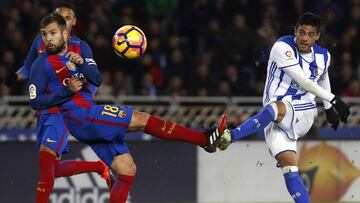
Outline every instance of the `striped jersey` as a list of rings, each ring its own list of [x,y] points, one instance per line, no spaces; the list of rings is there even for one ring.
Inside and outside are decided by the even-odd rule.
[[[299,100],[303,100],[305,106],[312,107],[316,106],[314,99],[315,95],[303,89],[288,75],[284,71],[287,67],[291,67],[299,64],[300,66],[299,71],[312,81],[317,82],[323,74],[327,73],[330,62],[330,55],[327,49],[321,47],[315,43],[311,48],[311,53],[299,53],[296,47],[295,36],[284,36],[279,38],[272,48],[270,54],[267,69],[267,75],[263,97],[263,103],[264,105],[272,101],[277,101],[284,100],[288,101]]]
[[[30,71],[29,85],[30,103],[32,108],[43,111],[40,113],[59,113],[58,108],[50,108],[48,107],[59,106],[64,109],[72,109],[80,107],[89,108],[96,103],[93,101],[92,87],[96,86],[97,88],[101,83],[101,75],[98,69],[97,65],[92,56],[92,53],[88,45],[83,41],[68,41],[67,46],[67,52],[72,51],[81,55],[84,60],[83,64],[77,66],[69,61],[69,60],[65,55],[55,54],[50,54],[46,51],[38,57],[32,65]],[[74,93],[66,86],[71,77],[76,77],[84,81],[83,88],[78,92]]]

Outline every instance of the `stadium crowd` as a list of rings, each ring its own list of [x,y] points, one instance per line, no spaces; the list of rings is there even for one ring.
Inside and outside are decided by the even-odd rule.
[[[103,75],[104,81],[97,94],[106,95],[161,95],[184,96],[262,96],[266,73],[267,56],[273,43],[281,36],[293,33],[293,26],[299,14],[305,11],[313,12],[322,16],[323,24],[321,37],[318,43],[328,48],[332,56],[332,66],[329,73],[334,94],[355,97],[360,96],[360,32],[360,0],[320,0],[316,1],[304,0],[240,0],[236,1],[224,0],[114,0],[103,1],[99,0],[72,0],[77,10],[77,24],[73,33],[89,43],[93,50],[95,58]],[[0,26],[1,30],[0,41],[0,80],[5,81],[8,73],[16,71],[21,66],[34,38],[38,33],[38,21],[48,13],[52,11],[54,0],[2,0],[0,10]],[[138,26],[145,32],[148,42],[146,53],[141,59],[133,61],[125,61],[116,56],[111,47],[112,35],[121,25],[132,24]],[[27,94],[26,83],[9,87],[0,83],[0,96]]]

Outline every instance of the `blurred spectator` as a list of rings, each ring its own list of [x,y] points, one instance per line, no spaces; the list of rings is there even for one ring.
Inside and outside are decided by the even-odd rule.
[[[173,96],[186,96],[186,90],[184,88],[183,79],[179,75],[175,75],[170,79],[169,84],[167,90],[165,92],[166,95]]]
[[[151,73],[147,72],[144,74],[143,75],[142,84],[141,86],[140,95],[147,96],[155,96],[157,95],[157,91],[155,86],[154,83]]]
[[[114,90],[113,89],[111,75],[112,74],[108,71],[103,71],[102,74],[103,81],[102,85],[98,87],[97,94],[100,95],[110,95],[112,94]]]
[[[357,79],[352,79],[349,83],[347,87],[343,93],[342,94],[343,96],[354,97],[360,97],[360,81]]]

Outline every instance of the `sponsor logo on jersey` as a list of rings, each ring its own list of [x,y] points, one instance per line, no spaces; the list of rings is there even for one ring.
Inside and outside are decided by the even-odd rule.
[[[64,66],[60,69],[58,69],[55,71],[57,75],[59,73],[65,68],[67,67],[65,66]]]
[[[36,86],[33,84],[32,83],[29,87],[29,91],[30,99],[35,99],[36,97]]]
[[[47,142],[54,143],[56,143],[56,140],[53,140],[49,138],[47,138]]]

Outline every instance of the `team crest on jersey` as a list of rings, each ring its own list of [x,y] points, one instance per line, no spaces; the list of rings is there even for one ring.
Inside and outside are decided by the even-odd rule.
[[[121,119],[122,118],[126,117],[126,112],[124,110],[120,110],[118,115]]]
[[[285,54],[288,60],[294,59],[293,58],[293,53],[292,52],[288,50],[288,51],[285,52]]]
[[[76,69],[76,65],[70,61],[66,62],[66,64],[67,68],[71,71],[75,71]]]
[[[318,71],[318,67],[316,67],[314,71],[315,78],[316,77],[319,75]]]

